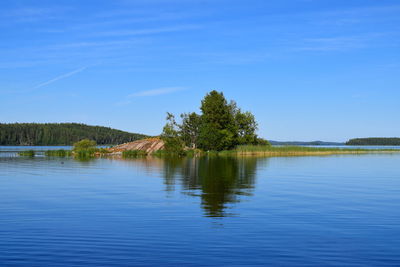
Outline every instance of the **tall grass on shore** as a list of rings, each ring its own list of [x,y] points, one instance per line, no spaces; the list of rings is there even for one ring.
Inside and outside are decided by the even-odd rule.
[[[346,148],[324,147],[317,147],[295,146],[267,146],[247,145],[239,146],[231,152],[241,155],[263,155],[280,156],[303,155],[322,155],[345,154],[362,154],[371,153],[394,152],[400,152],[400,150],[392,149],[372,149]]]
[[[72,155],[72,151],[68,150],[60,149],[58,150],[51,150],[45,151],[45,156],[52,157],[68,157]]]
[[[205,153],[198,149],[187,149],[189,150],[184,150],[177,153],[164,150],[159,150],[155,151],[151,154],[152,156],[161,157],[192,157],[204,154]]]
[[[34,150],[28,150],[26,151],[22,151],[18,153],[19,156],[32,157],[34,157],[36,153],[35,152]]]
[[[127,150],[122,152],[122,157],[125,158],[134,158],[143,157],[147,156],[147,152],[146,151],[138,150]]]

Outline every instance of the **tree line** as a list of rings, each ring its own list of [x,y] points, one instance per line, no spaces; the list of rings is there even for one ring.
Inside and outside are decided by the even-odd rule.
[[[260,144],[269,145],[268,141],[258,137],[256,133],[258,125],[253,114],[249,112],[243,112],[234,101],[227,101],[222,92],[218,92],[214,90],[207,94],[201,102],[200,115],[194,112],[190,113],[184,113],[180,115],[181,123],[177,122],[175,117],[172,113],[167,113],[167,122],[163,129],[163,132],[161,136],[165,143],[165,149],[174,152],[179,152],[185,147],[207,151],[214,151],[229,150],[234,148],[239,145],[250,144]]]
[[[359,138],[351,139],[345,143],[347,144],[345,145],[379,145],[386,146],[384,145],[396,146],[400,146],[400,138],[393,137],[391,138],[380,138],[376,137],[374,138]]]
[[[118,144],[142,139],[148,137],[145,135],[125,132],[123,131],[101,126],[91,126],[83,124],[73,123],[16,123],[4,124],[0,123],[0,145],[71,145],[74,143],[83,139],[88,139],[93,140],[98,144],[102,145],[109,144]]]

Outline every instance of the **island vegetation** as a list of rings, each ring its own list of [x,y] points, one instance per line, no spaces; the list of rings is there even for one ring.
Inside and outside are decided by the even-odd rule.
[[[61,142],[66,144],[79,136],[88,135],[93,137],[75,142],[72,150],[53,150],[44,152],[46,156],[57,156],[61,157],[72,156],[76,158],[89,158],[99,156],[120,156],[124,158],[136,158],[150,155],[158,157],[171,156],[200,156],[204,155],[235,156],[293,156],[349,154],[384,153],[399,153],[399,149],[373,149],[322,147],[283,145],[272,145],[266,140],[257,136],[258,123],[251,112],[241,110],[234,101],[228,101],[222,92],[213,91],[208,93],[201,102],[199,114],[194,112],[181,114],[179,122],[173,114],[167,112],[167,121],[159,137],[141,139],[145,135],[132,134],[104,127],[92,126],[77,124],[57,124],[56,130],[57,134],[53,135],[36,134],[28,135],[19,134],[19,138],[11,140],[29,140],[29,142],[42,144],[46,140],[46,144]],[[345,144],[362,144],[379,145],[390,144],[395,145],[399,138],[368,138],[364,139],[353,139]],[[65,135],[57,131],[64,128],[60,126],[73,129],[89,129],[87,133],[74,135],[72,131],[65,130]],[[107,149],[98,147],[98,145],[118,142],[124,144]],[[35,151],[24,151],[19,154],[25,156],[35,156]],[[323,145],[320,141],[314,145]],[[16,128],[21,125],[15,124]]]
[[[83,139],[87,139],[94,140],[97,144],[104,145],[118,144],[142,139],[147,137],[146,135],[134,133],[130,133],[106,127],[98,126],[91,126],[83,124],[73,123],[13,123],[9,124],[0,124],[0,145],[70,145]]]
[[[373,138],[359,138],[351,139],[345,143],[347,144],[345,145],[361,146],[365,146],[363,145],[369,146],[367,145],[374,146],[400,146],[400,138],[393,137],[389,138],[381,138],[375,137]]]
[[[243,112],[234,101],[227,101],[222,92],[218,92],[214,90],[207,94],[201,102],[200,111],[200,115],[194,112],[190,113],[184,113],[180,115],[181,123],[177,122],[175,117],[172,113],[167,113],[167,122],[163,129],[161,136],[165,143],[165,150],[177,154],[182,153],[186,148],[197,149],[204,151],[214,151],[231,150],[240,145],[261,145],[270,146],[268,141],[258,137],[256,133],[258,125],[253,114],[249,112]]]
[[[28,157],[34,157],[36,153],[34,150],[28,150],[24,151],[20,151],[18,154],[21,156]]]

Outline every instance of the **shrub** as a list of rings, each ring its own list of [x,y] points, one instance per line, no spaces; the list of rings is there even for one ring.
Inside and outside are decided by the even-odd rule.
[[[96,148],[96,142],[92,140],[86,139],[84,139],[78,142],[74,143],[74,147],[73,150],[76,151],[83,150],[87,150],[91,149]]]

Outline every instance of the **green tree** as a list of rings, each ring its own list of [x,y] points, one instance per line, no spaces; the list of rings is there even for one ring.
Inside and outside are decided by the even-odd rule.
[[[206,150],[216,150],[218,151],[226,149],[230,149],[237,145],[237,135],[236,126],[232,112],[232,108],[227,102],[222,92],[220,93],[214,90],[207,94],[202,101],[201,106],[202,115],[201,118],[201,124],[199,134],[199,148]]]
[[[244,113],[239,110],[237,111],[235,115],[235,121],[237,126],[238,132],[238,143],[241,144],[257,144],[257,137],[256,132],[258,128],[258,125],[253,114],[249,112],[244,112]]]
[[[178,125],[176,122],[175,117],[172,113],[167,113],[167,119],[166,117],[167,122],[163,129],[163,134],[162,132],[161,139],[164,141],[165,145],[165,150],[170,153],[180,155],[184,153],[184,143],[181,137],[181,136]]]
[[[182,123],[178,124],[172,114],[168,113],[167,122],[162,135],[168,149],[172,151],[185,147],[198,148],[208,151],[213,150],[219,151],[232,149],[238,145],[251,144],[265,144],[269,143],[258,138],[256,134],[258,126],[253,114],[249,112],[243,112],[237,106],[236,102],[232,101],[228,103],[222,92],[218,92],[214,90],[207,94],[201,102],[201,115],[194,113],[185,113],[181,115]]]
[[[197,148],[199,132],[201,123],[201,116],[197,114],[194,112],[190,113],[187,113],[181,114],[182,123],[179,126],[182,138],[182,139],[188,147],[190,147],[193,149]]]

